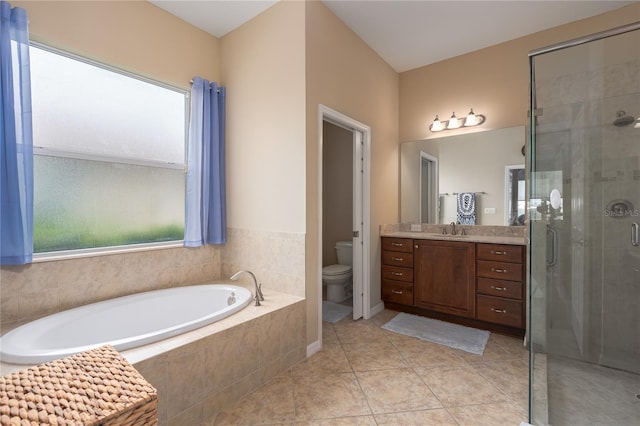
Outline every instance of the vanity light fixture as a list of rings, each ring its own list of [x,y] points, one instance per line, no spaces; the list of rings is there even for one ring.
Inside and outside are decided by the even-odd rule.
[[[475,114],[472,108],[469,113],[464,120],[456,117],[454,112],[448,121],[444,125],[439,119],[437,114],[436,117],[429,127],[430,131],[434,132],[438,132],[444,130],[449,130],[456,129],[462,127],[471,127],[476,126],[482,124],[485,120],[485,116],[480,114]]]

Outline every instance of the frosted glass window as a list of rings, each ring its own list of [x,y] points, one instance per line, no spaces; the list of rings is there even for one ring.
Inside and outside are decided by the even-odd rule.
[[[185,163],[187,103],[187,92],[157,84],[64,54],[32,45],[31,53],[33,129],[34,152],[34,252],[39,253],[182,240],[184,233]]]
[[[185,146],[183,142],[185,133],[185,93],[173,90],[59,54],[32,46],[31,50],[32,106],[34,116],[33,125],[34,145],[59,150],[123,158],[152,160],[179,164],[184,163]]]

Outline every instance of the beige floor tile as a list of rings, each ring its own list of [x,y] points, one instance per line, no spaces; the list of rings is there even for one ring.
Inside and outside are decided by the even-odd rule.
[[[440,402],[412,369],[398,369],[360,372],[355,373],[370,406],[374,414],[441,408]]]
[[[384,310],[371,318],[371,321],[375,322],[377,325],[381,326],[383,325],[394,318],[395,316],[399,314],[399,312],[395,311],[388,310]]]
[[[379,327],[375,322],[362,320],[354,321],[350,320],[345,322],[343,321],[335,324],[334,329],[341,344],[363,343],[367,343],[379,341],[387,341],[385,331]]]
[[[352,368],[341,345],[327,345],[323,349],[304,361],[296,365],[292,369],[292,375],[297,377],[302,376],[329,374],[348,372],[352,372]]]
[[[509,358],[513,358],[507,351],[500,346],[494,342],[490,340],[487,344],[484,351],[482,355],[478,355],[467,352],[457,349],[452,349],[456,355],[457,355],[461,358],[466,362],[470,363],[477,362],[482,362],[490,360],[495,360],[500,361]]]
[[[400,335],[400,337],[394,336],[389,337],[393,344],[405,358],[410,366],[431,366],[454,365],[460,365],[465,362],[456,354],[454,350],[446,346],[405,336]]]
[[[388,425],[391,426],[423,426],[427,425],[450,426],[448,425],[456,426],[458,424],[445,409],[434,409],[430,410],[413,411],[388,414],[379,414],[374,416],[378,426]]]
[[[356,416],[352,417],[345,417],[330,419],[317,420],[313,420],[295,423],[298,426],[365,426],[376,426],[376,422],[373,416]]]
[[[215,425],[254,425],[262,423],[266,423],[291,422],[295,420],[294,391],[293,378],[286,376],[280,376],[275,378],[257,390],[238,402],[234,407],[219,413],[216,418]]]
[[[395,368],[403,368],[408,366],[401,353],[388,341],[380,342],[344,344],[343,347],[348,360],[354,371],[360,371],[375,370]]]
[[[514,358],[500,361],[489,361],[481,363],[477,363],[470,365],[473,369],[506,394],[511,397],[519,399],[524,395],[528,395],[528,362]]]
[[[320,419],[328,419],[342,417],[368,415],[372,414],[354,373],[342,373],[317,376],[310,376],[294,377],[294,398],[297,421]]]
[[[416,373],[422,378],[432,391],[445,407],[449,407],[494,402],[503,402],[508,400],[507,396],[484,378],[468,366],[464,366],[451,367],[415,368]]]
[[[529,356],[529,352],[527,347],[523,343],[523,339],[502,335],[496,333],[492,333],[490,337],[490,342],[495,342],[495,344],[505,350],[509,355],[523,360],[528,361]]]
[[[340,343],[338,339],[337,335],[334,330],[333,324],[326,322],[322,322],[322,343],[323,347],[330,345],[339,345]]]
[[[498,403],[464,406],[448,408],[448,411],[461,426],[480,426],[511,425],[517,426],[522,422],[527,420],[527,414],[518,407],[511,403],[507,402]]]

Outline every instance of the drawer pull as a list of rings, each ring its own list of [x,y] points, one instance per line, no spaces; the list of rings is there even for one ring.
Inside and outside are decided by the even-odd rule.
[[[397,257],[392,258],[393,262],[394,261],[402,262],[404,259],[400,257],[401,258]]]
[[[403,276],[403,273],[401,272],[392,272],[392,275],[395,276]]]
[[[392,242],[391,245],[395,247],[403,247],[404,245],[404,243],[400,243]]]
[[[508,252],[504,251],[491,250],[491,254],[500,255],[506,255],[507,253]]]
[[[507,313],[507,311],[505,309],[491,308],[491,311],[497,313]]]
[[[505,291],[508,289],[505,287],[497,287],[492,285],[491,288],[498,291]]]
[[[495,268],[491,268],[492,273],[493,272],[500,273],[505,273],[508,271],[505,269]]]
[[[403,293],[403,291],[399,290],[392,290],[392,293],[400,295],[404,294]]]

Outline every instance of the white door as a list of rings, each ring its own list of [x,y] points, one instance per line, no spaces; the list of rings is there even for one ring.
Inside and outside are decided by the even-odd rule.
[[[363,224],[363,185],[364,165],[363,148],[364,150],[363,133],[358,130],[353,130],[353,232],[353,320],[363,317],[363,237],[364,233]]]

